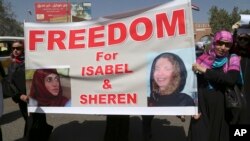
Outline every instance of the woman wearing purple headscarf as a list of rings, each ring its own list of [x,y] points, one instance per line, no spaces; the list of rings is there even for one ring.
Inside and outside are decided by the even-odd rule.
[[[237,81],[240,75],[240,57],[235,54],[229,54],[229,51],[233,44],[233,38],[231,33],[227,31],[223,30],[216,33],[214,36],[212,44],[208,52],[204,52],[200,57],[198,57],[195,64],[193,64],[193,71],[197,74],[198,82],[198,102],[199,114],[192,117],[189,132],[189,140],[194,141],[229,141],[229,129],[228,124],[226,120],[226,112],[224,102],[224,91],[227,86],[233,86]]]

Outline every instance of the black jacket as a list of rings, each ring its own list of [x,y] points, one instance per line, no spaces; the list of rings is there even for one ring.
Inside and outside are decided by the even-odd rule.
[[[17,93],[12,97],[13,101],[17,103],[20,102],[20,95],[22,94],[26,94],[25,75],[25,66],[24,62],[20,63],[11,63],[11,64],[8,69],[8,78],[11,83],[17,88],[18,92],[19,93]]]

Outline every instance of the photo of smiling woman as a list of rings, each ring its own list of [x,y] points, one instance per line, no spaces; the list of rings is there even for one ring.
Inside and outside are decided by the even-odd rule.
[[[153,61],[150,74],[150,96],[148,100],[148,106],[195,106],[194,101],[191,96],[185,93],[182,93],[183,88],[184,89],[186,82],[187,75],[187,71],[185,66],[184,63],[180,57],[175,54],[171,53],[163,53],[159,55],[153,60]]]
[[[66,107],[71,105],[70,103],[70,99],[66,97],[63,95],[63,91],[61,83],[60,76],[57,71],[56,69],[39,69],[34,72],[34,73],[30,91],[29,98],[29,106],[55,106],[66,106]]]

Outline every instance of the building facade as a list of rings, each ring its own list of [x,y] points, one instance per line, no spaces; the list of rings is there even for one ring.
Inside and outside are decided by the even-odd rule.
[[[194,23],[194,32],[195,42],[199,41],[202,37],[211,35],[212,33],[211,27],[210,27],[209,23]]]

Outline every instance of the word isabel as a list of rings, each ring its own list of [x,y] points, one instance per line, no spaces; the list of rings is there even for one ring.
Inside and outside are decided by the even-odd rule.
[[[33,29],[28,31],[27,35],[29,39],[28,45],[28,51],[36,51],[38,47],[45,47],[43,46],[39,46],[40,43],[44,43],[48,50],[58,50],[93,48],[100,47],[109,46],[122,43],[129,39],[133,41],[145,41],[153,37],[153,36],[159,39],[164,38],[181,35],[186,35],[186,30],[185,13],[184,9],[181,9],[172,11],[168,16],[167,13],[156,13],[153,18],[149,18],[144,16],[135,18],[131,22],[127,23],[123,22],[124,21],[112,23],[105,25],[97,25],[87,28],[81,28],[65,30],[64,29],[60,30],[58,29],[44,30],[43,28]],[[142,27],[139,31],[138,27]]]
[[[120,94],[81,94],[80,97],[80,103],[85,105],[88,104],[136,104],[137,102],[137,94],[135,93],[129,93],[125,94],[124,93]]]
[[[98,66],[96,67],[92,66],[82,67],[82,76],[91,76],[96,75],[94,76],[103,75],[120,74],[132,73],[134,71],[129,70],[128,65],[128,64],[116,64],[112,65]]]
[[[82,67],[82,76],[93,76],[104,75],[119,74],[123,74],[132,73],[133,71],[129,69],[129,65],[127,63],[123,64],[119,63],[120,64],[109,64],[102,66],[95,66],[97,67],[92,66],[88,66]],[[116,60],[118,56],[118,54],[117,52],[111,53],[97,52],[96,55],[96,61],[105,60],[105,61],[109,61]]]

